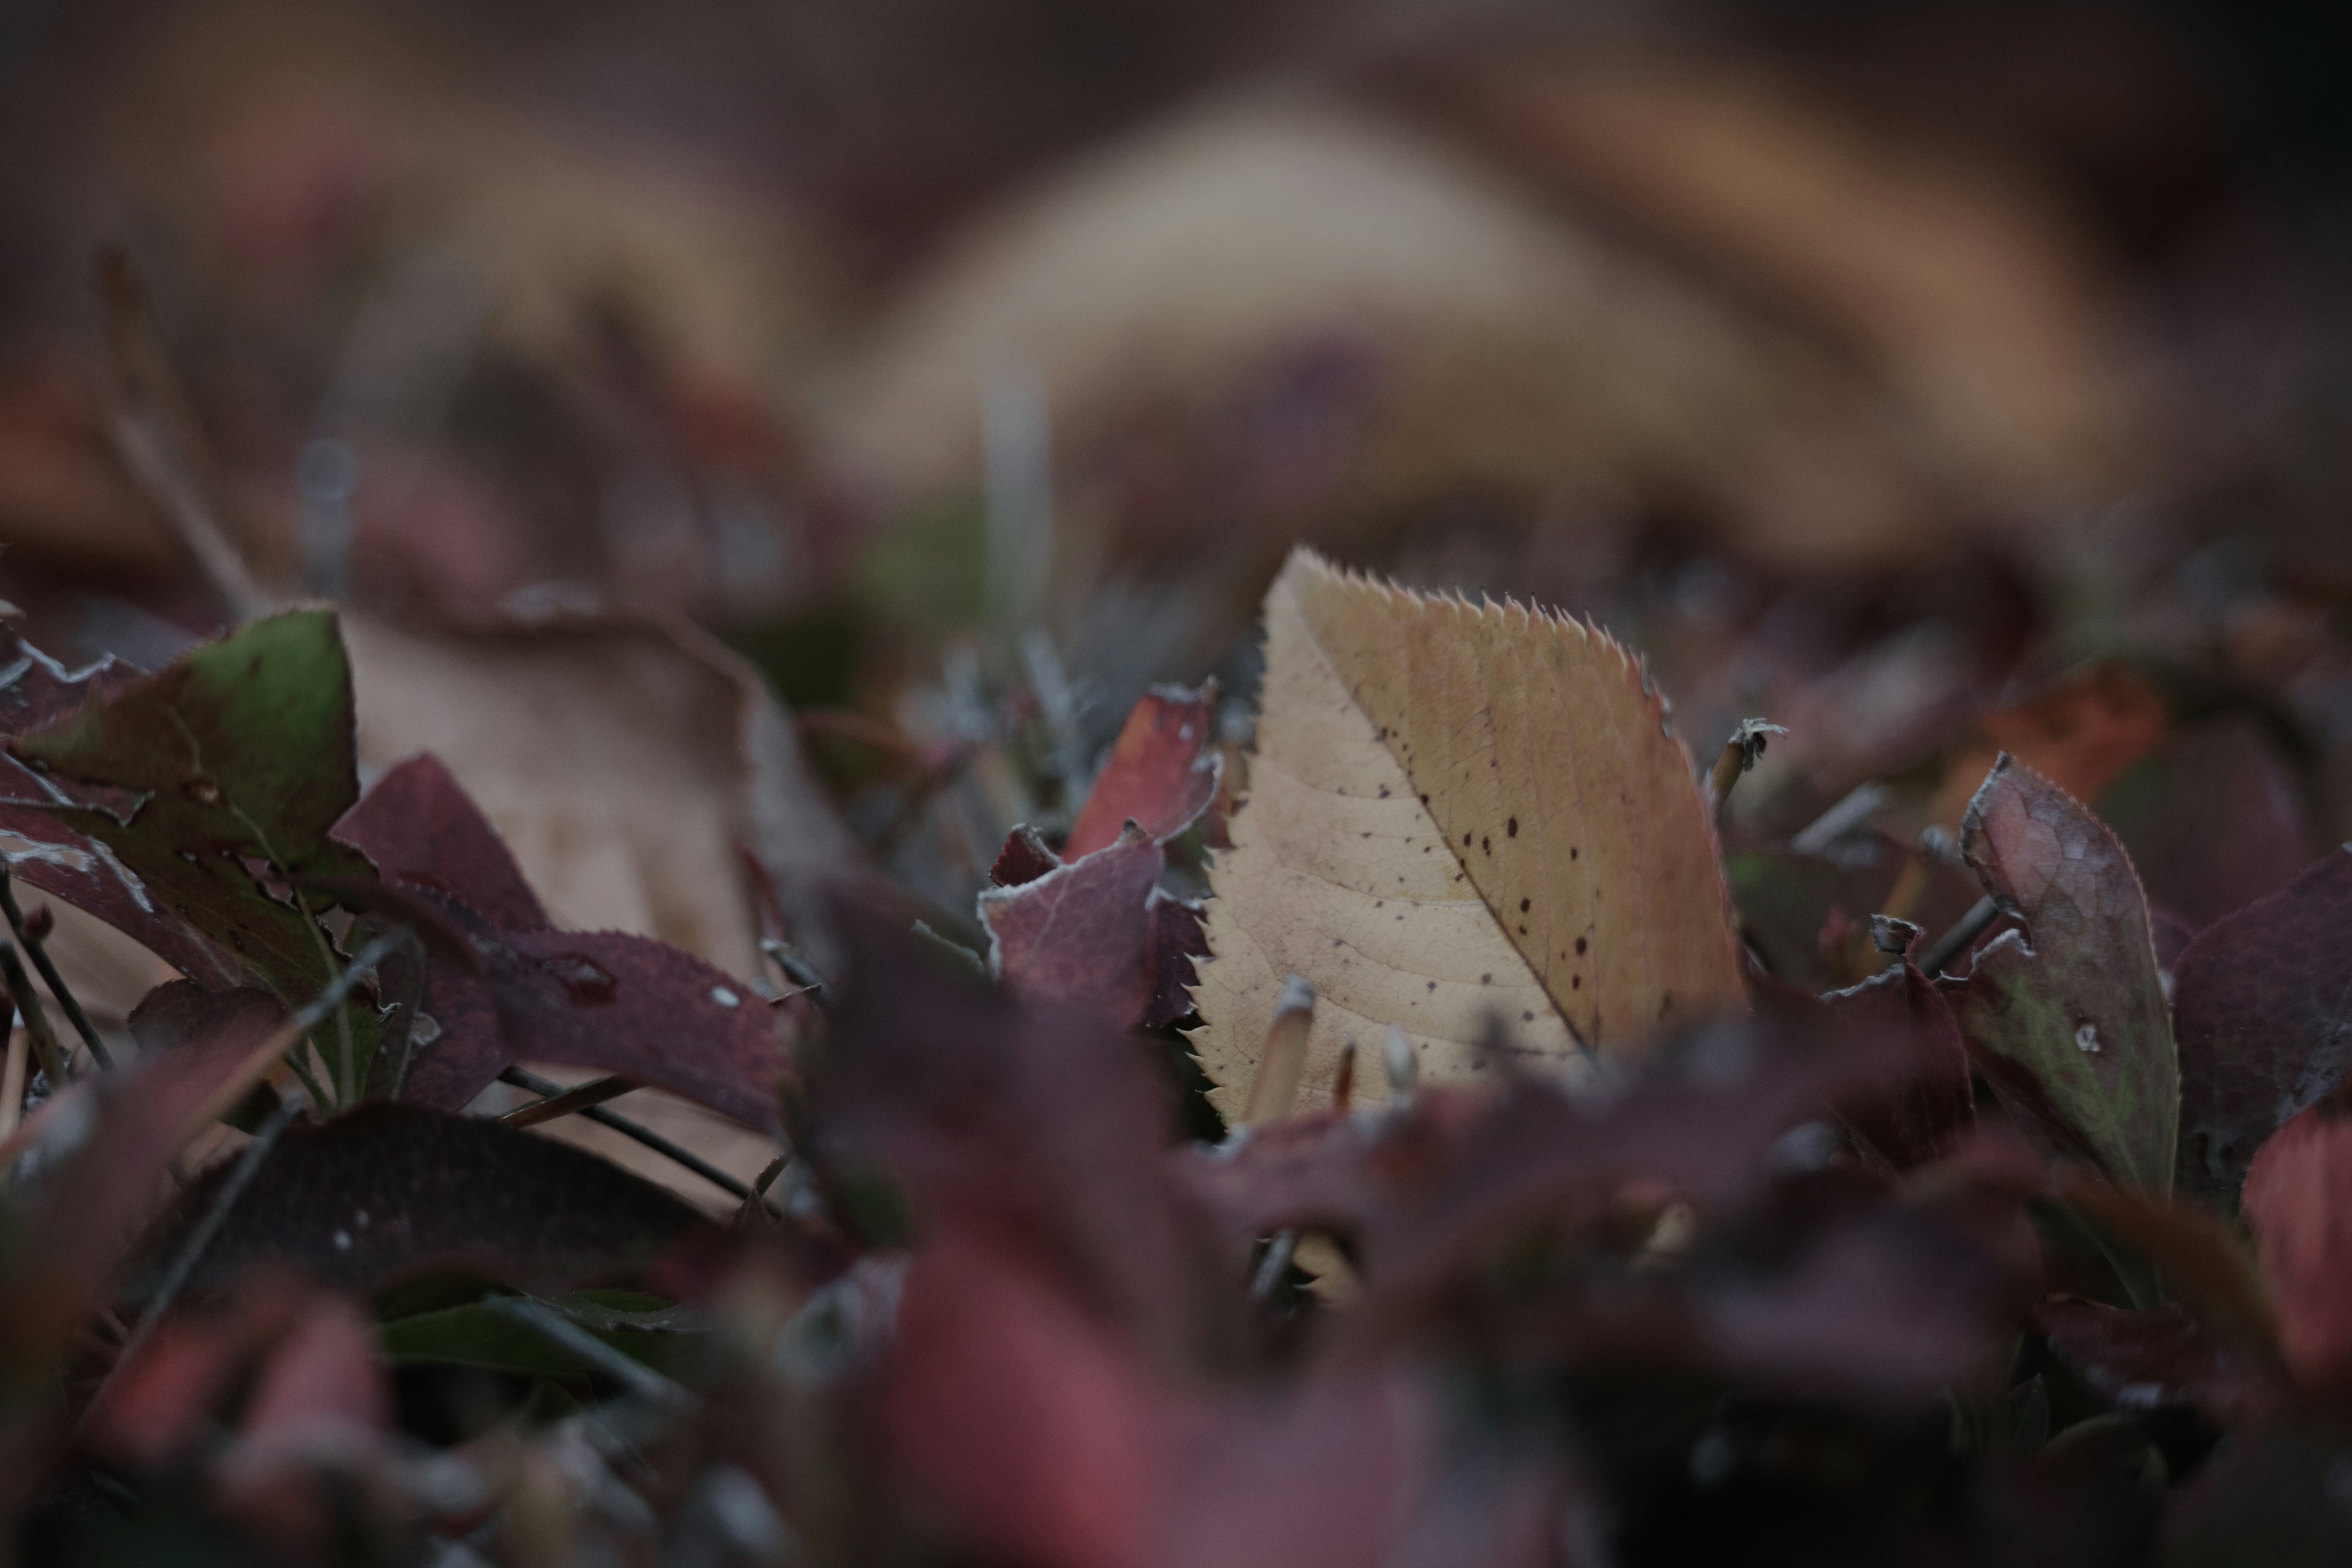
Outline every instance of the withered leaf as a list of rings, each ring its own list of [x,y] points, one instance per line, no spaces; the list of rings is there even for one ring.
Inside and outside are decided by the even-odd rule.
[[[2158,1194],[2170,1190],[2179,1091],[2174,1041],[2158,977],[2148,912],[2132,866],[2113,835],[2080,803],[2006,755],[1997,761],[1963,820],[1962,853],[1995,901],[2027,922],[2027,932],[2007,931],[1977,952],[1970,981],[1956,996],[1956,1008],[1974,1061],[2009,1105],[2059,1152],[2091,1163],[2115,1181]]]
[[[2174,998],[2181,1089],[2177,1179],[2182,1189],[2232,1208],[2255,1152],[2283,1123],[2341,1084],[2352,1064],[2352,849],[2339,848],[2314,864],[2288,887],[2208,927],[2190,942],[2176,964]]]
[[[1215,861],[1195,1046],[1226,1114],[1236,1114],[1286,975],[1304,975],[1319,995],[1305,1080],[1310,1103],[1327,1093],[1344,1046],[1371,1053],[1392,1021],[1407,1032],[1431,1079],[1459,1079],[1477,1070],[1483,1040],[1523,1059],[1576,1071],[1599,1056],[1636,1057],[1654,1031],[1744,1007],[1741,974],[1713,831],[1685,752],[1636,663],[1602,633],[1541,611],[1427,597],[1344,574],[1304,550],[1294,555],[1265,602],[1268,660],[1250,799],[1231,825],[1234,847]]]
[[[701,1219],[681,1201],[592,1155],[525,1131],[412,1106],[373,1103],[321,1124],[289,1129],[226,1218],[193,1283],[203,1289],[223,1289],[248,1268],[271,1260],[293,1265],[325,1285],[364,1291],[433,1262],[459,1261],[525,1288],[565,1287],[644,1265]],[[165,1257],[211,1203],[227,1170],[218,1165],[184,1191],[157,1228],[153,1257]]]

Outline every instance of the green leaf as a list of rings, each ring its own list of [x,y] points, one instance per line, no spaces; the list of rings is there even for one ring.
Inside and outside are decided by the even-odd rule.
[[[2081,802],[2003,754],[1971,803],[1963,823],[1963,854],[2000,907],[2026,921],[2026,932],[2007,931],[1978,952],[1969,984],[1954,1000],[1973,1061],[2015,1114],[2056,1152],[2089,1164],[2117,1184],[2158,1195],[2170,1191],[2179,1100],[2178,1057],[2159,980],[2145,899],[2128,858],[2113,835]]]
[[[420,1313],[379,1325],[379,1338],[386,1354],[397,1363],[457,1365],[501,1373],[572,1380],[589,1376],[593,1369],[558,1344],[498,1310],[488,1299]],[[674,1371],[694,1348],[695,1337],[668,1311],[617,1312],[594,1300],[603,1292],[585,1292],[548,1301],[623,1353],[667,1373]]]
[[[294,885],[299,880],[367,881],[374,875],[365,858],[327,835],[357,797],[351,675],[335,617],[328,611],[302,611],[253,622],[104,701],[14,742],[15,754],[47,776],[62,798],[51,809],[107,847],[144,882],[150,895],[243,959],[289,1005],[305,1003],[333,978],[341,962]],[[363,1002],[344,1010],[362,1052],[373,1041],[373,1014]]]

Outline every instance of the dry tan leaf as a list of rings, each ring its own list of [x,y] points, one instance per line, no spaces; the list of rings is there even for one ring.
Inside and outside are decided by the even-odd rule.
[[[478,630],[423,629],[347,614],[343,630],[352,656],[361,766],[371,774],[425,750],[437,754],[498,828],[556,924],[572,929],[607,929],[658,937],[749,980],[760,976],[756,922],[735,846],[750,845],[774,879],[806,941],[816,938],[811,899],[824,872],[851,852],[848,837],[802,768],[792,729],[755,673],[693,629],[643,622],[585,620]]]
[[[1232,823],[1233,847],[1215,861],[1207,931],[1213,954],[1193,994],[1205,1025],[1192,1038],[1224,1115],[1236,1116],[1287,974],[1306,977],[1318,995],[1302,1109],[1325,1100],[1344,1046],[1374,1052],[1392,1021],[1411,1037],[1426,1079],[1462,1079],[1481,1068],[1484,1043],[1578,1074],[1596,1058],[1636,1054],[1657,1027],[1744,1007],[1743,984],[1714,836],[1685,753],[1634,662],[1606,634],[1539,611],[1427,597],[1339,572],[1305,550],[1296,552],[1265,599],[1267,664],[1250,797]]]

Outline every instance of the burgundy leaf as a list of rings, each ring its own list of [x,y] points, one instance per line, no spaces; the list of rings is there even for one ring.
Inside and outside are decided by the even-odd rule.
[[[549,923],[542,908],[497,832],[436,756],[425,752],[388,771],[337,824],[333,836],[366,854],[383,877],[458,900],[501,929],[517,931],[544,929]]]
[[[2149,1311],[2130,1310],[2069,1296],[2057,1296],[2043,1302],[2032,1312],[2032,1325],[2091,1390],[2123,1409],[2142,1410],[2174,1405],[2197,1405],[2220,1421],[2235,1422],[2256,1384],[2255,1373],[2232,1351],[2225,1340],[2178,1304]]]
[[[1167,1026],[1194,1012],[1191,990],[1197,977],[1193,962],[1209,954],[1204,928],[1204,912],[1200,905],[1172,897],[1156,888],[1149,900],[1150,990],[1141,1022],[1149,1029]]]
[[[1023,824],[1013,828],[989,873],[991,885],[1001,889],[1026,884],[1060,868],[1064,862],[1032,828]]]
[[[67,786],[31,769],[5,749],[0,749],[0,849],[13,876],[99,918],[133,938],[184,973],[210,985],[233,985],[254,977],[247,967],[171,910],[108,847],[77,830],[38,803],[64,805],[72,798]],[[137,683],[142,672],[108,658],[73,672],[0,627],[0,740],[12,740],[73,714],[88,702],[107,700]]]
[[[55,1342],[69,1332],[99,1298],[163,1194],[159,1190],[171,1163],[202,1127],[242,1099],[293,1042],[281,1033],[286,1015],[273,995],[252,988],[209,994],[185,980],[159,988],[133,1016],[134,1032],[147,1048],[141,1059],[100,1079],[80,1080],[49,1101],[0,1149],[0,1159],[13,1160],[23,1148],[38,1142],[59,1165],[44,1183],[28,1220],[26,1242],[0,1264],[0,1332],[19,1345]]]
[[[1950,1153],[1975,1126],[1976,1116],[1967,1049],[1947,999],[1907,957],[1864,984],[1825,997],[1832,1021],[1848,1034],[1902,1041],[1913,1069],[1899,1088],[1874,1100],[1841,1109],[1856,1135],[1896,1170],[1908,1170]]]
[[[1963,854],[1998,905],[2025,921],[2028,931],[2006,933],[1977,950],[1970,977],[1953,1003],[1973,1060],[2026,1126],[2060,1152],[2091,1163],[2112,1178],[2159,1194],[2170,1188],[2179,1094],[2176,1055],[2158,973],[2148,913],[2131,864],[2111,833],[2079,802],[2004,754],[1969,805],[1963,825]]]
[[[2191,942],[2176,966],[2174,998],[2181,1076],[2181,1106],[2177,1177],[2182,1188],[2230,1209],[2257,1149],[2285,1121],[2335,1089],[2352,1067],[2352,849],[2339,848],[2314,864],[2288,887],[2210,926]]]
[[[1149,836],[1136,831],[1108,847],[1016,886],[985,889],[979,897],[979,914],[992,936],[992,967],[1012,989],[1034,1000],[1095,1005],[1122,1025],[1142,1016],[1154,991],[1154,923],[1150,906],[1164,865],[1165,852]]]
[[[379,1101],[324,1122],[290,1128],[227,1215],[193,1283],[200,1289],[224,1289],[257,1265],[283,1263],[338,1289],[367,1290],[435,1263],[459,1262],[527,1289],[567,1287],[643,1265],[702,1220],[692,1209],[652,1184],[580,1150],[493,1122]],[[158,1228],[150,1257],[165,1258],[212,1203],[226,1167],[217,1166],[184,1189]]]
[[[2177,730],[2159,751],[2097,795],[2095,807],[2129,853],[2153,903],[2164,905],[2200,929],[2288,884],[2318,850],[2300,784],[2258,720],[2241,710],[2205,719]]]
[[[954,1223],[1019,1238],[1097,1316],[1129,1325],[1140,1343],[1165,1348],[1190,1343],[1197,1331],[1202,1257],[1213,1254],[1205,1220],[1164,1169],[1162,1152],[1173,1120],[1163,1081],[1138,1044],[1096,1009],[1037,1005],[947,972],[893,921],[855,904],[837,911],[853,955],[850,978],[811,1089],[812,1111],[842,1152],[892,1166],[910,1186],[928,1225]]]
[[[1212,680],[1196,690],[1160,687],[1146,695],[1130,712],[1064,847],[1064,857],[1073,861],[1118,842],[1125,822],[1134,821],[1153,842],[1165,842],[1191,826],[1215,798],[1223,761],[1214,747],[1217,691]]]
[[[403,1097],[440,1110],[459,1110],[508,1067],[523,1059],[595,1068],[670,1090],[758,1129],[780,1128],[775,1089],[786,1066],[766,1001],[711,964],[656,940],[612,932],[567,933],[554,931],[494,829],[440,763],[427,754],[395,768],[338,825],[339,837],[371,855],[385,877],[424,909],[466,934],[479,975],[436,955],[428,965],[423,1010],[433,1027],[417,1047]]]

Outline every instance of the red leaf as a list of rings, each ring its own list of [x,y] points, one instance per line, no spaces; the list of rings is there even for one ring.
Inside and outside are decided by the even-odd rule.
[[[1169,1421],[1139,1369],[1108,1332],[1039,1274],[961,1236],[950,1236],[919,1254],[908,1272],[898,1309],[897,1343],[883,1370],[879,1407],[891,1447],[908,1479],[952,1518],[988,1558],[1066,1568],[1147,1568],[1160,1496]]]
[[[1154,842],[1164,842],[1185,830],[1215,797],[1223,761],[1214,749],[1217,691],[1212,680],[1196,690],[1163,687],[1148,693],[1130,712],[1064,847],[1064,857],[1073,861],[1118,841],[1124,822],[1134,820]]]
[[[2273,1294],[2283,1354],[2300,1382],[2325,1385],[2352,1384],[2352,1106],[2333,1096],[2308,1108],[2287,1121],[2256,1153],[2242,1189],[2242,1208]]]
[[[2207,928],[2191,942],[2176,964],[2174,995],[2182,1082],[2177,1182],[2226,1209],[2233,1205],[2254,1152],[2284,1121],[2336,1088],[2352,1066],[2352,850],[2340,848],[2314,864],[2288,887]]]
[[[992,935],[992,967],[1010,988],[1034,1000],[1095,1005],[1123,1025],[1141,1016],[1153,992],[1153,919],[1149,906],[1165,863],[1164,851],[1147,834],[1125,834],[1114,844],[1016,886],[985,889],[979,897],[979,913]]]
[[[542,929],[549,924],[541,905],[496,831],[436,757],[425,752],[388,771],[337,824],[332,836],[365,853],[383,877],[458,900],[502,929],[518,931]]]
[[[26,1242],[0,1269],[0,1332],[20,1345],[60,1342],[96,1300],[133,1244],[139,1228],[162,1201],[163,1177],[172,1160],[205,1124],[232,1106],[293,1043],[279,1033],[286,1016],[274,997],[254,989],[207,994],[184,980],[158,989],[134,1017],[134,1030],[151,1049],[140,1061],[100,1079],[81,1080],[50,1101],[0,1149],[0,1159],[12,1160],[20,1148],[45,1139],[63,1166],[44,1184],[42,1201],[29,1218]]]

